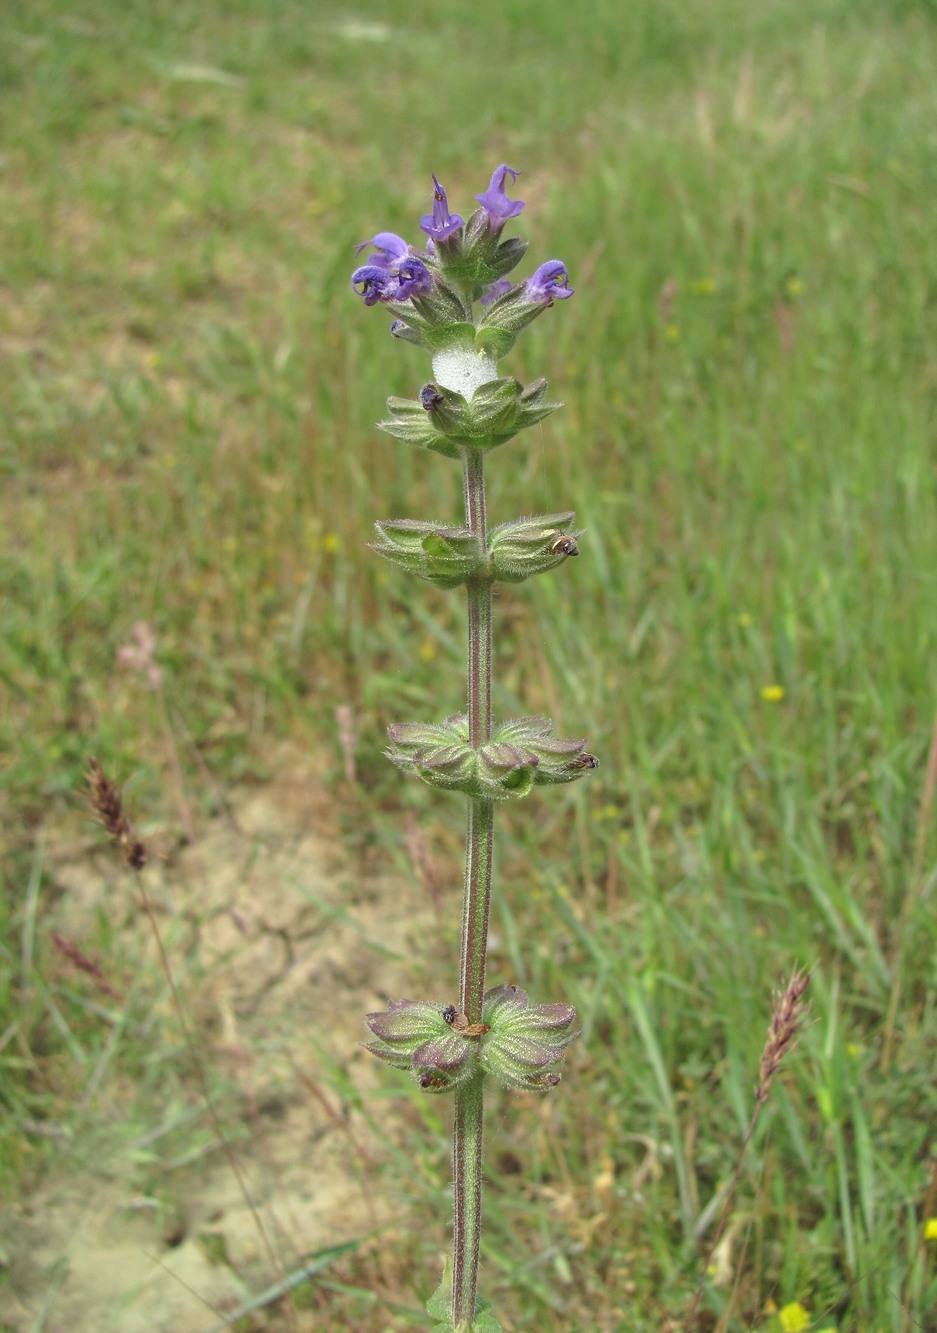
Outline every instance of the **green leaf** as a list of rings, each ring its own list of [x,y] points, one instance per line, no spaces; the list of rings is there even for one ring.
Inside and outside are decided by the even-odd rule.
[[[425,536],[422,541],[422,547],[426,554],[431,556],[444,557],[449,556],[452,551],[452,546],[442,537],[438,534],[434,533],[430,533]]]
[[[486,1312],[476,1316],[473,1322],[473,1333],[503,1333],[502,1324],[491,1314]]]
[[[442,1277],[439,1285],[434,1293],[427,1302],[426,1307],[427,1312],[431,1317],[445,1321],[444,1330],[434,1330],[434,1333],[451,1333],[451,1321],[450,1317],[452,1293],[450,1263],[448,1257],[444,1262]]]
[[[498,359],[506,355],[512,348],[517,336],[505,329],[487,328],[477,329],[474,340],[477,349]]]
[[[434,351],[440,350],[475,337],[475,325],[463,321],[459,321],[428,329],[424,335],[425,343],[429,350]]]
[[[432,1333],[456,1333],[450,1317],[452,1294],[450,1264],[448,1258],[444,1264],[442,1279],[436,1291],[427,1301],[426,1308],[429,1316],[442,1321],[433,1326]],[[476,1312],[469,1329],[464,1333],[503,1333],[502,1326],[491,1312],[490,1302],[481,1298],[477,1303]]]

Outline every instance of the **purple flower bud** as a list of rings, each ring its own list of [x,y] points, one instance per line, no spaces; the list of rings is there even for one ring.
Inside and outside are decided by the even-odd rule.
[[[463,227],[463,218],[458,215],[449,215],[446,191],[433,173],[434,191],[433,211],[431,215],[423,215],[420,224],[421,230],[435,243],[445,242]]]
[[[487,306],[511,289],[511,281],[506,279],[500,279],[490,284],[479,299],[481,304]]]
[[[423,346],[423,338],[418,328],[415,328],[402,319],[398,318],[392,321],[389,331],[393,337],[405,341],[411,342],[418,346]]]
[[[420,391],[420,401],[425,411],[429,412],[436,408],[442,406],[445,401],[444,395],[440,391],[438,386],[431,382],[423,386]]]
[[[511,201],[505,194],[505,180],[509,175],[513,184],[516,180],[518,172],[503,163],[493,173],[488,190],[484,193],[475,196],[488,216],[489,228],[499,231],[506,221],[519,215],[526,205],[521,201]]]
[[[397,290],[397,280],[387,268],[375,265],[365,265],[355,270],[351,279],[353,290],[363,298],[366,306],[372,306],[380,301],[393,300]]]
[[[384,268],[391,268],[396,266],[398,262],[406,257],[409,251],[406,241],[394,233],[382,232],[355,247],[356,255],[360,254],[368,245],[374,245],[376,253],[370,257],[370,264]]]
[[[564,264],[558,260],[551,260],[541,265],[525,283],[525,292],[528,300],[535,303],[549,305],[555,299],[565,299],[574,294],[573,289],[567,288],[568,272]]]

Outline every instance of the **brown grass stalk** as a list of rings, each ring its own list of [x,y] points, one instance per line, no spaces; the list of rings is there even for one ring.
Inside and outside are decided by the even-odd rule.
[[[213,1130],[227,1162],[234,1175],[244,1202],[250,1213],[272,1269],[280,1283],[286,1281],[286,1274],[276,1255],[257,1207],[253,1200],[239,1162],[225,1134],[210,1092],[203,1062],[196,1047],[169,961],[154,909],[140,874],[149,856],[145,842],[137,836],[124,810],[120,790],[96,759],[90,757],[87,777],[88,785],[86,796],[90,806],[117,847],[126,865],[136,873],[140,899],[155,941],[162,971],[166,980],[186,1047]],[[297,1333],[295,1305],[288,1296],[287,1312],[290,1329]]]
[[[771,1088],[784,1059],[794,1048],[810,1007],[803,1001],[813,970],[795,969],[784,991],[775,997],[771,1021],[759,1065],[758,1082],[755,1089],[755,1106],[735,1166],[731,1182],[723,1203],[716,1232],[709,1249],[687,1318],[685,1333],[691,1333],[696,1326],[698,1312],[706,1278],[725,1229],[747,1151],[752,1140],[761,1110],[768,1099]]]

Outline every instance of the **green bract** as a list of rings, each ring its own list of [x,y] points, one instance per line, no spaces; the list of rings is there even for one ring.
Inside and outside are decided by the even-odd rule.
[[[478,209],[468,218],[461,235],[430,258],[430,267],[437,267],[440,275],[440,286],[444,282],[472,292],[475,297],[486,287],[514,269],[524,256],[529,243],[521,238],[515,237],[502,241],[490,230],[484,210]]]
[[[396,1067],[410,1070],[424,1091],[445,1092],[453,1089],[473,1074],[479,1045],[451,1026],[456,1015],[454,1007],[406,999],[389,1001],[387,1010],[368,1014],[365,1020],[377,1039],[365,1045],[367,1050]]]
[[[561,1003],[531,1006],[526,992],[515,986],[500,986],[486,992],[483,1005],[483,1023],[490,1029],[481,1039],[480,1060],[482,1067],[505,1087],[516,1090],[548,1090],[561,1080],[554,1067],[562,1060],[565,1046],[577,1035],[570,1030],[576,1016],[575,1007]]]
[[[409,1070],[424,1091],[450,1092],[475,1075],[492,1074],[506,1089],[544,1091],[560,1081],[555,1066],[561,1061],[564,1049],[575,1034],[570,1030],[576,1016],[574,1007],[567,1004],[530,1005],[527,993],[516,986],[498,986],[484,993],[481,1022],[474,1025],[452,1005],[403,999],[388,1001],[387,1010],[368,1014],[366,1020],[376,1039],[365,1048],[397,1068]]]
[[[441,725],[415,723],[395,724],[387,729],[391,744],[386,753],[392,761],[430,785],[495,800],[516,799],[527,795],[533,786],[572,782],[599,764],[595,756],[585,752],[585,741],[552,736],[553,724],[540,715],[514,720],[493,728],[491,739],[476,749],[470,744],[468,715],[459,713],[448,716]]]
[[[425,409],[420,401],[390,396],[386,402],[391,414],[389,419],[377,423],[379,429],[411,445],[458,459],[460,455],[459,447],[436,430],[429,420]]]
[[[570,527],[575,517],[573,512],[567,511],[512,520],[493,529],[488,535],[488,555],[496,579],[505,582],[519,582],[535,574],[550,570],[570,557],[578,555],[578,540],[583,530],[571,531]]]
[[[468,403],[460,394],[440,389],[441,403],[435,403],[427,410],[433,424],[445,436],[469,447],[487,450],[504,443],[520,431],[540,422],[562,404],[547,401],[547,382],[544,377],[525,387],[514,377],[505,377],[480,385]]]
[[[561,405],[547,400],[547,381],[542,378],[526,386],[513,377],[491,379],[475,388],[470,400],[457,391],[431,382],[423,386],[420,399],[388,398],[391,419],[378,423],[380,429],[411,444],[457,458],[463,455],[458,446],[487,451],[505,443],[520,431],[541,421]],[[456,339],[446,346],[458,347],[461,343]]]
[[[485,561],[478,537],[466,528],[404,519],[378,521],[375,525],[380,539],[370,547],[394,564],[442,588],[453,588],[465,582]]]

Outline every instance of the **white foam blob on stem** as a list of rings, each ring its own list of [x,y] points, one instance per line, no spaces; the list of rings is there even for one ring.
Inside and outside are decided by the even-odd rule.
[[[434,379],[442,387],[459,393],[470,402],[478,386],[499,379],[496,360],[489,354],[480,352],[470,345],[454,345],[434,353],[432,360]]]

